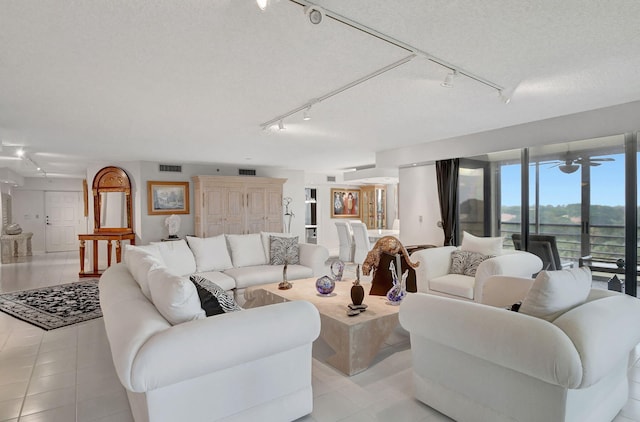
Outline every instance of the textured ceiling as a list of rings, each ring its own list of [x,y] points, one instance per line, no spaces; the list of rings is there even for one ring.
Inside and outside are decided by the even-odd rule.
[[[163,0],[111,0],[44,2],[37,0],[0,1],[0,164],[27,176],[36,174],[34,166],[13,156],[19,146],[51,176],[83,176],[87,161],[149,160],[176,163],[221,163],[248,166],[275,166],[316,171],[326,171],[374,164],[376,151],[418,144],[632,101],[640,99],[640,28],[635,18],[640,15],[640,3],[634,0],[608,1],[546,0],[513,2],[458,0],[319,1],[329,14],[339,14],[463,68],[513,92],[511,104],[499,102],[496,91],[461,75],[452,90],[439,86],[448,70],[420,57],[313,106],[311,121],[302,121],[302,112],[285,119],[286,131],[264,130],[259,125],[407,56],[410,52],[327,17],[318,26],[309,23],[300,4],[285,0],[274,1],[264,12],[251,0]]]

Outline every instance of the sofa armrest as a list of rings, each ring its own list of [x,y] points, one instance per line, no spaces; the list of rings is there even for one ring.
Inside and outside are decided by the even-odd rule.
[[[312,268],[314,277],[318,277],[326,273],[325,268],[326,262],[329,258],[329,252],[327,248],[321,245],[303,243],[299,243],[299,250],[300,264],[307,267]]]
[[[318,337],[320,330],[320,320],[318,311],[311,303],[304,301],[294,301],[220,315],[176,325],[151,337],[140,349],[134,359],[131,371],[130,385],[124,387],[135,392],[145,392],[221,370],[282,352],[309,345]]]
[[[476,302],[495,307],[505,308],[523,300],[533,284],[534,279],[530,278],[517,277],[497,275],[488,277],[484,283],[481,297],[476,298]]]
[[[549,383],[567,388],[577,388],[582,380],[582,369],[580,357],[570,338],[559,328],[547,321],[526,315],[476,303],[420,293],[409,293],[400,306],[399,317],[401,325],[410,332],[412,344],[416,338],[422,338],[533,377]]]
[[[476,272],[474,288],[474,297],[475,301],[482,301],[484,284],[489,277],[496,275],[504,275],[525,278],[532,278],[532,275],[538,272],[542,269],[542,260],[537,256],[531,253],[524,251],[513,251],[483,261],[478,267]]]
[[[429,281],[434,278],[448,274],[451,263],[451,253],[458,248],[454,246],[439,247],[423,249],[417,251],[411,254],[411,260],[420,264],[415,268],[417,289],[420,292],[430,292]]]
[[[553,323],[565,332],[572,341],[582,358],[584,376],[579,387],[584,388],[594,384],[610,373],[615,366],[628,359],[629,354],[640,341],[640,331],[636,325],[640,319],[640,299],[619,293],[588,302],[569,311],[557,318]]]

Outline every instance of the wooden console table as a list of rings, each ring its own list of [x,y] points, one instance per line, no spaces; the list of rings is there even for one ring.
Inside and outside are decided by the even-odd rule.
[[[78,235],[79,241],[80,265],[79,277],[98,277],[101,273],[98,268],[98,241],[103,240],[107,240],[107,266],[111,266],[112,252],[112,242],[115,241],[116,245],[116,261],[118,264],[121,260],[121,242],[128,239],[131,245],[135,245],[135,233],[131,232],[117,233],[105,233],[83,234]],[[85,242],[89,240],[93,241],[93,272],[84,272],[85,248]]]

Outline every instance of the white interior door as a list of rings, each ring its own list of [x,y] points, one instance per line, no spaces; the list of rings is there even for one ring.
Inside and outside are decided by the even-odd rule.
[[[80,222],[81,197],[79,192],[65,192],[45,191],[45,246],[47,252],[53,252],[77,250],[78,246],[78,240],[77,235]]]

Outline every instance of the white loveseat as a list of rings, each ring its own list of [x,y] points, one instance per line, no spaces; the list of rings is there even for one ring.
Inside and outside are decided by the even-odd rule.
[[[590,276],[577,293],[572,289],[584,269],[576,269],[574,273],[540,274],[525,297],[519,312],[476,303],[420,293],[410,294],[403,300],[399,315],[401,325],[410,332],[416,398],[458,421],[488,422],[517,421],[529,422],[548,421],[602,422],[612,420],[628,400],[628,369],[633,350],[640,341],[640,330],[637,325],[640,315],[640,301],[629,296],[604,290],[589,290]],[[525,305],[531,314],[522,313]],[[522,285],[528,284],[530,280],[522,280]]]
[[[484,287],[487,280],[492,276],[501,275],[530,278],[542,269],[542,262],[540,258],[533,254],[524,251],[502,250],[502,239],[498,237],[484,238],[474,236],[464,231],[461,247],[450,246],[422,249],[415,252],[411,255],[412,260],[420,263],[416,270],[416,282],[418,292],[428,293],[448,297],[483,303],[491,298],[484,298]],[[454,252],[458,253],[463,251],[469,254],[483,255],[485,259],[478,263],[473,263],[473,271],[469,272],[466,268],[462,268],[466,274],[455,273],[452,269],[452,257]]]
[[[141,249],[151,254],[176,275],[187,276],[194,274],[200,275],[217,284],[225,290],[232,292],[236,300],[241,306],[244,302],[244,290],[248,287],[282,281],[283,273],[283,265],[271,265],[270,237],[290,237],[290,235],[279,233],[262,232],[262,233],[242,235],[223,235],[207,238],[187,237],[187,241],[183,240],[167,242],[153,242],[149,245],[141,246],[125,246],[124,262],[128,263],[127,255],[131,250]],[[299,253],[299,264],[288,264],[287,277],[290,280],[318,277],[326,273],[326,262],[329,257],[329,252],[324,246],[312,244],[298,243]]]
[[[216,421],[290,421],[311,413],[313,402],[311,381],[312,343],[319,336],[320,320],[317,309],[306,301],[297,301],[204,317],[195,288],[187,278],[174,275],[148,257],[141,260],[154,263],[145,267],[140,263],[134,271],[141,280],[147,275],[151,284],[152,274],[164,276],[151,286],[152,300],[143,293],[141,286],[124,263],[116,264],[105,271],[99,282],[100,300],[107,335],[117,375],[127,392],[135,422]],[[168,313],[186,322],[170,321],[164,316]],[[179,295],[186,287],[194,290],[187,295]],[[168,302],[164,296],[175,290]],[[196,311],[189,310],[194,299]],[[152,268],[145,275],[144,268]]]

